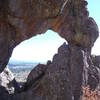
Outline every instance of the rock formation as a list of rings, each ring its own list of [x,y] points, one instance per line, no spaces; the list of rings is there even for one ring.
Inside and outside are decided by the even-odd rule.
[[[11,94],[18,93],[20,90],[20,88],[14,77],[12,73],[8,68],[8,65],[1,74],[0,72],[0,100],[11,100]]]
[[[5,87],[9,93],[10,94],[16,93],[18,89],[20,89],[12,73],[8,68],[7,66],[1,74],[0,72],[0,86]]]
[[[64,44],[58,49],[58,53],[54,55],[53,61],[48,63],[47,65],[41,65],[35,66],[37,67],[31,71],[33,72],[30,73],[26,83],[21,90],[18,93],[14,92],[16,93],[10,95],[6,89],[5,88],[7,87],[4,87],[0,86],[0,99],[5,100],[5,95],[7,95],[8,99],[11,100],[81,100],[82,91],[81,90],[82,86],[90,85],[91,89],[96,89],[94,88],[100,87],[99,84],[100,64],[99,57],[92,57],[91,54],[91,49],[93,46],[99,34],[98,28],[96,23],[93,18],[89,17],[89,14],[86,7],[88,3],[84,0],[7,0],[1,0],[0,3],[0,48],[1,46],[0,53],[0,72],[1,74],[4,70],[8,62],[14,48],[17,45],[24,40],[36,35],[39,34],[43,33],[49,29],[51,29],[56,32],[58,32],[59,35],[64,38],[68,41],[68,45]],[[2,82],[4,81],[3,79]],[[12,86],[15,87],[17,86]]]

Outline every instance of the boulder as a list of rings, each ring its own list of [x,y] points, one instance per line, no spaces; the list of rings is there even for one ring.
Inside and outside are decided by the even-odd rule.
[[[28,76],[27,81],[25,84],[25,89],[30,89],[28,88],[34,87],[35,88],[37,84],[37,82],[38,84],[40,80],[44,75],[46,71],[47,67],[47,65],[41,64],[37,64],[39,65],[35,66],[35,68],[30,72]]]

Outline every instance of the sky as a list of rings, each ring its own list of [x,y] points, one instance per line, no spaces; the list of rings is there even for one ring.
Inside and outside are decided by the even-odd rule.
[[[14,50],[9,62],[18,61],[34,62],[46,62],[48,60],[52,60],[53,55],[56,53],[57,53],[57,51],[58,47],[59,47],[65,42],[66,42],[65,40],[58,35],[58,33],[56,33],[50,30],[47,31],[47,32],[41,35],[38,35],[29,39],[29,40],[24,41],[17,46]],[[88,4],[89,16],[93,17],[98,25],[98,26],[100,30],[100,0],[88,0]],[[100,55],[100,36],[95,43],[95,44],[92,50],[92,54],[99,55]]]
[[[30,39],[23,42],[14,49],[11,59],[10,59],[11,61],[15,60],[19,61],[17,60],[22,61],[28,61],[33,62],[31,61],[36,62],[46,62],[48,60],[52,60],[53,55],[56,53],[57,53],[57,51],[58,47],[64,43],[65,42],[66,42],[65,40],[58,35],[59,34],[50,30],[49,30],[44,34],[38,35]]]

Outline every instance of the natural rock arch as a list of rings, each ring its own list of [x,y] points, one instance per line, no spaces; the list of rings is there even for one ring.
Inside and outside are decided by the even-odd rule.
[[[64,44],[60,49],[60,51],[58,48],[58,54],[55,55],[53,61],[50,65],[46,65],[47,69],[46,73],[43,73],[43,78],[39,77],[42,75],[37,76],[39,80],[34,81],[36,82],[39,81],[39,87],[35,89],[37,89],[38,93],[32,88],[33,89],[31,92],[34,93],[41,95],[39,99],[40,100],[45,100],[45,99],[41,98],[42,97],[46,98],[46,99],[47,100],[65,100],[68,98],[67,100],[71,100],[73,96],[75,100],[79,100],[82,83],[86,83],[87,85],[87,77],[85,77],[87,74],[87,70],[90,69],[90,78],[89,82],[91,83],[91,80],[94,79],[96,84],[95,87],[97,86],[98,82],[98,76],[96,75],[95,74],[93,69],[96,69],[92,63],[91,56],[91,48],[93,45],[99,34],[98,28],[93,18],[90,18],[86,7],[87,5],[87,1],[83,0],[8,0],[10,1],[5,0],[1,0],[0,3],[0,47],[2,48],[0,51],[0,72],[2,72],[7,64],[12,53],[14,47],[20,43],[20,42],[37,34],[40,34],[44,32],[48,29],[52,29],[52,30],[57,32],[59,35],[67,40],[69,45],[67,46]],[[25,96],[21,97],[21,94],[19,94],[15,95],[13,100],[23,100],[24,97],[28,100],[27,94],[29,97],[30,95],[30,89],[29,91],[25,90],[23,94]],[[66,97],[66,91],[71,95]],[[34,100],[37,100],[38,98],[37,96],[34,96]],[[93,79],[91,74],[92,74],[97,78]],[[78,87],[77,81],[79,84],[79,88],[77,91],[77,85]],[[34,88],[35,83],[33,81],[32,85]],[[88,69],[83,70],[85,69],[83,68],[88,67]],[[75,58],[72,58],[74,54]],[[76,80],[72,80],[72,78],[74,79]],[[73,89],[71,87],[72,85]],[[51,84],[49,83],[52,82]],[[71,82],[72,84],[69,83]],[[27,83],[26,86],[27,88]],[[68,90],[70,89],[71,91]],[[46,92],[49,91],[48,93]]]
[[[13,48],[20,43],[20,42],[37,34],[40,34],[44,32],[49,28],[59,33],[60,36],[66,39],[69,43],[79,45],[86,48],[90,48],[94,45],[93,44],[98,36],[98,31],[97,26],[94,20],[93,19],[88,17],[88,12],[86,8],[87,2],[84,0],[75,0],[77,1],[71,0],[64,0],[66,1],[60,0],[61,1],[53,0],[48,0],[44,1],[40,0],[11,0],[7,1],[5,0],[1,0],[0,7],[0,36],[1,34],[0,47],[2,48],[0,51],[0,73],[7,64],[9,59],[9,58],[11,55]],[[3,53],[3,57],[2,55]]]

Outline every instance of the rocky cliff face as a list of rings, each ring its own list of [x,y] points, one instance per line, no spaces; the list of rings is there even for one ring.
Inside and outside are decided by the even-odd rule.
[[[81,100],[82,90],[82,86],[90,85],[91,89],[96,89],[94,88],[100,87],[99,84],[100,64],[99,57],[92,57],[91,54],[91,49],[99,34],[98,28],[96,23],[93,18],[88,17],[89,14],[86,7],[87,5],[87,1],[83,0],[8,0],[10,1],[5,0],[1,0],[0,3],[0,48],[1,46],[0,53],[0,72],[5,74],[4,70],[8,62],[14,48],[17,45],[24,40],[36,35],[36,34],[40,34],[44,32],[49,29],[51,29],[54,31],[58,32],[59,35],[64,38],[68,41],[68,45],[64,44],[58,49],[58,53],[54,55],[53,60],[52,62],[48,62],[48,64],[46,65],[41,65],[35,66],[37,67],[31,71],[33,72],[30,73],[26,83],[20,91],[10,95],[8,89],[7,91],[6,87],[1,86],[0,89],[0,100],[2,97],[2,100],[6,100],[5,95],[7,96],[9,100]],[[18,88],[19,87],[13,85],[17,90]],[[2,84],[3,82],[5,80],[2,80]],[[8,78],[9,74],[7,74]],[[2,75],[0,79],[2,79]]]
[[[3,49],[1,50],[0,51],[0,71],[1,73],[7,64],[10,56],[14,47],[24,40],[36,35],[36,34],[40,34],[48,30],[49,29],[51,29],[59,33],[60,36],[64,38],[69,42],[67,43],[78,45],[84,48],[92,49],[91,48],[95,41],[98,36],[98,28],[94,20],[93,19],[88,17],[88,12],[86,7],[87,5],[87,1],[83,0],[59,0],[61,1],[53,0],[11,0],[7,1],[5,0],[1,0],[0,3],[0,47]],[[6,46],[1,46],[4,45]],[[2,55],[3,53],[3,57]]]
[[[66,45],[66,43],[65,43],[58,49],[58,53],[54,55],[53,60],[52,62],[48,62],[47,65],[40,64],[38,65],[32,70],[27,79],[27,81],[24,86],[20,89],[20,91],[14,94],[7,96],[12,100],[52,100],[81,100],[82,92],[82,86],[85,86],[90,85],[90,88],[93,90],[97,88],[100,88],[100,69],[94,63],[93,57],[89,56],[88,52],[84,51],[81,47],[73,45]],[[3,96],[5,92],[2,95],[3,98]],[[96,58],[95,61],[97,61]]]

